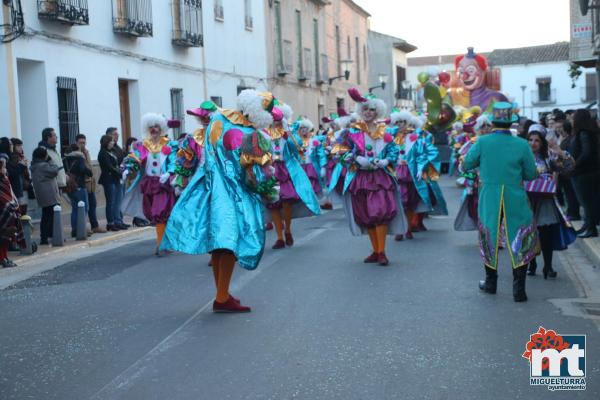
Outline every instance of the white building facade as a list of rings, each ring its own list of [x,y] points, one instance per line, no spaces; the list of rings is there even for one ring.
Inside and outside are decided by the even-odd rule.
[[[47,126],[54,127],[59,136],[62,148],[73,142],[77,133],[85,133],[94,159],[99,149],[99,142],[107,127],[114,126],[121,130],[123,143],[129,136],[140,137],[140,119],[145,112],[159,112],[183,122],[183,126],[171,134],[175,136],[184,131],[196,129],[196,121],[184,113],[186,109],[197,107],[203,100],[212,98],[225,107],[235,106],[235,98],[240,87],[260,87],[266,78],[266,53],[264,39],[264,0],[171,0],[111,0],[107,1],[75,0],[15,0],[11,3],[1,5],[3,22],[14,22],[15,4],[20,3],[24,26],[22,34],[14,40],[0,44],[0,123],[1,135],[19,137],[24,141],[26,154],[30,154],[41,139],[41,130]]]

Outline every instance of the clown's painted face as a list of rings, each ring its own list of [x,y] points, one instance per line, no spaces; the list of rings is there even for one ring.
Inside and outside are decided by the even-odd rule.
[[[374,121],[376,119],[377,115],[377,109],[375,108],[371,108],[367,106],[364,106],[362,110],[363,117],[365,121],[369,123]]]
[[[408,124],[406,120],[398,120],[395,125],[401,129],[399,130],[404,130],[407,126]]]
[[[157,124],[150,127],[149,128],[150,136],[153,138],[159,138],[162,132],[160,125]]]
[[[465,58],[460,61],[459,66],[457,72],[458,78],[462,83],[465,89],[471,91],[483,86],[485,77],[485,71],[482,70],[475,59],[465,57]]]
[[[306,127],[301,127],[299,130],[299,134],[303,137],[310,137],[311,135],[311,134],[310,130]]]

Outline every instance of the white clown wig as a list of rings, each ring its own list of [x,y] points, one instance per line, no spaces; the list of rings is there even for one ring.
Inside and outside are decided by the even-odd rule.
[[[363,111],[367,109],[375,109],[377,113],[376,119],[381,119],[385,117],[387,110],[387,106],[383,100],[375,98],[370,98],[365,102],[357,102],[356,104],[355,113],[359,115],[362,118]]]
[[[302,118],[298,123],[299,130],[301,128],[307,128],[307,129],[309,132],[313,130],[314,129],[314,125],[311,120],[310,120],[307,118]]]
[[[334,121],[339,127],[340,129],[344,129],[346,128],[352,123],[353,119],[351,115],[347,115],[345,116],[336,118]]]
[[[483,114],[477,118],[476,123],[474,127],[475,131],[479,131],[483,126],[483,125],[487,125],[486,124],[491,126],[492,124],[487,115],[485,114]]]
[[[252,89],[245,89],[239,95],[237,101],[238,110],[244,114],[256,129],[264,129],[273,124],[273,118],[270,112],[266,110],[263,105],[265,98],[258,92]]]
[[[410,122],[413,117],[413,116],[409,111],[405,110],[401,110],[401,111],[391,113],[390,118],[390,125],[394,125],[399,121],[405,121],[406,123],[410,123]]]
[[[413,116],[411,119],[410,124],[414,126],[416,129],[420,129],[424,126],[425,122],[420,116]]]
[[[160,128],[163,134],[167,133],[168,127],[167,122],[167,118],[161,114],[155,113],[146,113],[142,118],[141,122],[143,131],[148,134],[150,127],[158,125]]]
[[[291,107],[287,104],[281,104],[277,106],[282,112],[284,116],[284,119],[288,121],[288,122],[292,121],[293,115],[293,111]]]

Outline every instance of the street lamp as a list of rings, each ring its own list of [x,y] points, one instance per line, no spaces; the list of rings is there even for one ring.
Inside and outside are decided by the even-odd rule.
[[[333,77],[329,79],[329,85],[331,85],[336,79],[345,78],[345,80],[349,80],[350,75],[353,61],[351,60],[341,60],[340,63],[344,72],[344,74],[339,76]]]
[[[376,86],[369,88],[369,93],[373,92],[371,91],[377,88],[382,88],[380,89],[385,90],[385,87],[388,80],[388,76],[385,74],[379,74],[378,76],[379,82],[380,84]]]

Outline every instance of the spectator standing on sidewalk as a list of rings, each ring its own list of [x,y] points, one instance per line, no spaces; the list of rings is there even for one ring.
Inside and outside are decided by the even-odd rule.
[[[573,122],[573,126],[574,136],[571,142],[570,152],[575,161],[575,168],[572,173],[572,177],[577,197],[584,210],[584,225],[578,232],[580,238],[598,237],[598,231],[596,226],[600,221],[600,164],[598,152],[598,142],[600,134],[600,130],[587,109],[579,109],[574,113]]]
[[[23,151],[23,142],[17,138],[11,138],[11,142],[13,146],[13,150],[9,157],[10,157],[7,168],[12,187],[16,197],[17,197],[21,214],[26,216],[28,205],[28,198],[27,191],[31,183],[31,179],[29,169],[29,162],[25,157]]]
[[[17,199],[12,190],[6,167],[9,157],[6,153],[0,153],[0,267],[5,268],[18,266],[8,258],[8,253],[10,245],[17,245],[22,249],[25,245],[20,217],[19,207]]]
[[[53,206],[60,204],[60,194],[57,179],[58,174],[64,168],[53,163],[45,147],[39,147],[33,151],[31,170],[31,179],[38,205],[42,209],[42,213],[40,231],[41,239],[40,244],[45,245],[49,244],[48,238],[52,237],[53,225]]]
[[[577,221],[581,220],[580,211],[580,204],[577,198],[570,173],[561,173],[558,177],[558,189],[563,192],[566,201],[567,215],[570,221]],[[556,120],[555,125],[555,129],[560,138],[560,144],[559,146],[562,151],[569,151],[573,139],[572,130],[572,124],[567,120]]]
[[[106,132],[106,134],[112,136],[114,144],[111,151],[117,158],[118,166],[121,166],[126,155],[127,155],[119,145],[119,133],[117,127],[109,127]],[[130,224],[125,224],[123,219],[123,215],[120,210],[120,204],[122,203],[125,192],[125,186],[119,179],[118,185],[117,198],[116,200],[119,205],[119,219],[114,223],[122,229],[126,229],[130,227]]]
[[[85,185],[86,187],[88,198],[88,216],[90,223],[92,233],[104,233],[107,231],[100,227],[98,222],[96,210],[97,209],[96,186],[96,182],[93,175],[92,177],[86,177]],[[82,134],[76,135],[76,142],[80,150],[83,154],[86,167],[93,172],[92,161],[90,154],[86,147],[87,143],[86,135]]]
[[[72,211],[71,212],[71,236],[76,238],[78,202],[84,202],[86,215],[88,212],[88,196],[86,186],[86,179],[93,176],[92,170],[87,168],[85,162],[85,158],[83,154],[80,150],[77,144],[72,144],[69,149],[64,161],[64,167],[68,175],[67,182],[68,182],[66,191],[71,202]]]
[[[51,159],[53,163],[59,167],[63,167],[63,161],[59,151],[57,150],[58,138],[55,132],[54,128],[49,127],[42,130],[42,140],[39,144],[40,147],[44,147],[47,149],[48,155]],[[58,171],[57,182],[58,186],[61,191],[66,188],[66,174],[63,168]]]
[[[121,205],[122,197],[120,194],[121,186],[120,182],[121,174],[118,162],[117,156],[111,151],[114,145],[114,141],[112,135],[105,135],[100,139],[101,148],[97,158],[100,166],[101,172],[99,183],[103,185],[106,201],[107,231],[119,231],[127,228],[119,223],[121,219]]]

